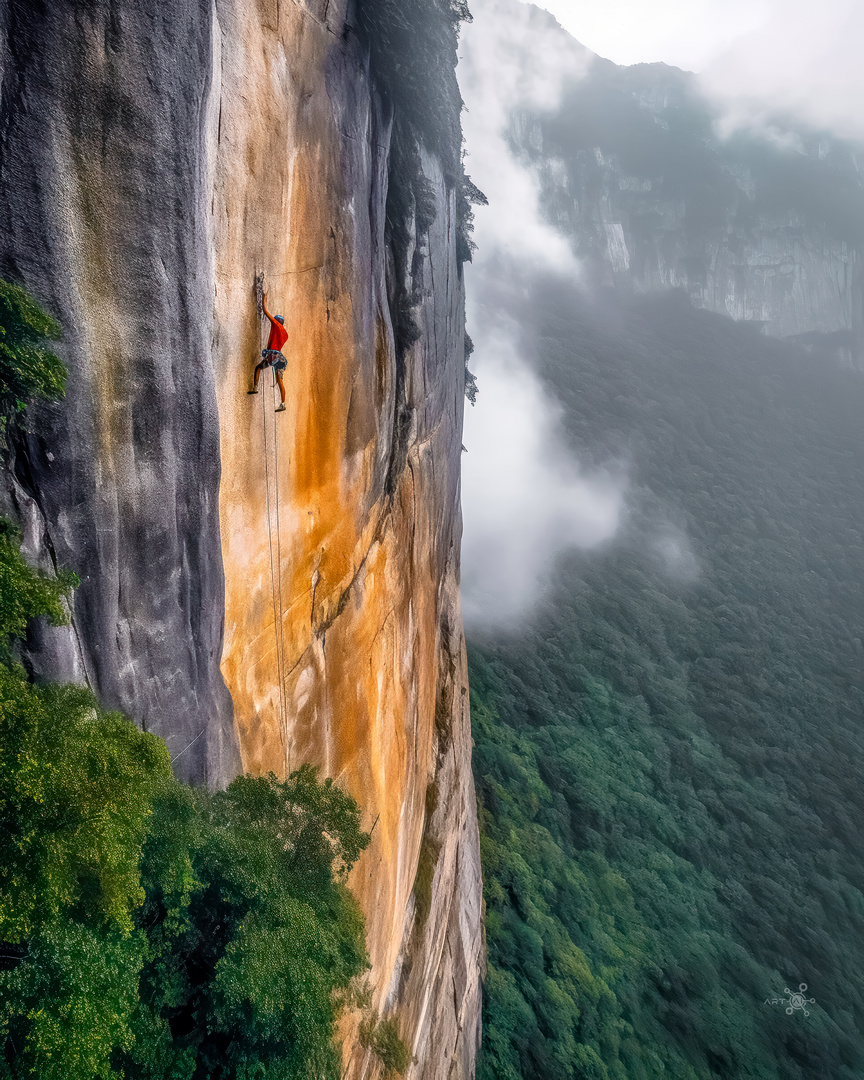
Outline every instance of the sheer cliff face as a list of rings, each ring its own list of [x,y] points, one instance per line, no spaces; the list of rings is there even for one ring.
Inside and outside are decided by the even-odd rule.
[[[260,772],[311,760],[345,783],[367,810],[374,840],[352,883],[366,910],[376,990],[384,1010],[407,1000],[419,1075],[450,1075],[453,1054],[467,1076],[477,1024],[478,867],[461,619],[458,602],[459,484],[464,358],[463,291],[456,263],[454,200],[433,157],[423,158],[424,172],[434,188],[437,216],[409,254],[421,336],[397,368],[388,297],[399,283],[388,279],[385,220],[389,126],[370,91],[357,38],[345,33],[341,12],[322,2],[318,10],[289,6],[261,33],[256,8],[219,9],[212,112],[220,116],[211,145],[216,328],[214,346],[222,457],[221,519],[226,585],[223,673],[233,698],[245,769]],[[253,359],[266,341],[252,301],[252,279],[262,271],[270,309],[287,320],[287,412],[276,416],[270,375],[263,376],[259,397],[247,397]],[[431,907],[417,914],[412,896],[421,853],[436,866]],[[359,1047],[351,1060],[354,1071],[368,1071]],[[286,59],[299,41],[302,66]]]
[[[31,413],[32,433],[18,453],[10,497],[24,520],[27,548],[45,564],[72,567],[80,575],[71,631],[46,631],[34,654],[36,669],[58,678],[86,681],[109,707],[119,707],[164,738],[182,776],[224,782],[239,766],[230,700],[218,672],[222,624],[222,572],[218,521],[219,451],[215,388],[210,353],[212,312],[211,255],[207,232],[203,119],[209,92],[212,21],[207,5],[188,3],[167,16],[156,3],[2,3],[2,125],[0,137],[0,262],[4,276],[20,281],[60,320],[65,334],[60,351],[69,368],[69,389],[63,404]]]
[[[410,279],[400,282],[384,230],[392,124],[370,82],[366,54],[340,0],[106,3],[5,4],[0,195],[7,226],[0,240],[2,272],[25,283],[62,321],[70,384],[66,401],[41,413],[19,451],[5,501],[22,519],[31,556],[79,571],[71,630],[43,631],[31,644],[36,670],[89,682],[103,699],[165,737],[184,777],[223,783],[239,769],[279,772],[311,760],[351,791],[366,810],[372,841],[351,882],[367,914],[373,1005],[382,1015],[395,1013],[416,1057],[412,1077],[470,1076],[479,1024],[480,878],[458,581],[460,457],[464,358],[463,291],[456,260],[454,198],[433,155],[421,160],[435,198],[435,221],[409,243]],[[271,310],[286,317],[287,409],[276,416],[270,375],[265,372],[258,397],[246,394],[265,335],[254,297],[261,276]],[[391,312],[400,294],[412,297],[420,336],[397,360]],[[352,1019],[346,1022],[346,1065],[353,1076],[374,1075],[377,1061],[356,1042]]]
[[[725,141],[717,135],[710,103],[700,97],[694,77],[660,64],[620,68],[596,57],[585,77],[565,89],[560,108],[544,115],[523,111],[513,114],[509,133],[514,150],[539,170],[546,209],[553,222],[572,238],[592,282],[644,292],[683,288],[696,305],[737,319],[760,322],[773,337],[803,337],[805,345],[833,352],[858,365],[864,360],[864,183],[853,147],[826,136],[787,129],[772,140],[741,134]]]

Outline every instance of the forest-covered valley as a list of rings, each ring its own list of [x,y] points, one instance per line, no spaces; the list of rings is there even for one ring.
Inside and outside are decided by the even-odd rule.
[[[475,632],[469,639],[475,774],[480,802],[489,955],[480,1074],[485,1080],[531,1078],[753,1077],[762,1080],[846,1080],[861,1075],[864,1052],[861,974],[864,964],[862,803],[864,652],[864,380],[859,373],[762,335],[756,327],[693,309],[682,294],[628,300],[610,293],[590,301],[561,280],[544,280],[515,304],[526,352],[562,404],[569,443],[582,462],[625,461],[631,478],[627,520],[615,539],[600,549],[560,556],[531,618],[505,632]]]

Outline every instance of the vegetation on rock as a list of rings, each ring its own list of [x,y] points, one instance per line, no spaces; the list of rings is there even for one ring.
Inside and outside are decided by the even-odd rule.
[[[404,1074],[412,1060],[411,1052],[400,1036],[398,1024],[395,1018],[380,1020],[373,1016],[361,1023],[359,1035],[361,1045],[370,1050],[379,1058],[383,1067],[385,1077],[396,1077]]]
[[[44,311],[20,286],[0,280],[0,437],[5,436],[10,421],[22,414],[32,399],[53,400],[64,396],[66,372],[61,360],[46,346],[46,341],[60,339],[60,325]]]

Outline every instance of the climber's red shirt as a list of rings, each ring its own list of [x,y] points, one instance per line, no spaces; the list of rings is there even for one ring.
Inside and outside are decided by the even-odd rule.
[[[271,329],[267,347],[268,350],[281,351],[282,347],[287,340],[288,334],[284,326],[275,320],[271,320]]]

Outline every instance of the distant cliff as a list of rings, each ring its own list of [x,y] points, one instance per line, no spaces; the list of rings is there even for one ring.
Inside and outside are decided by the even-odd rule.
[[[644,292],[681,288],[697,306],[759,324],[772,336],[797,338],[802,345],[836,355],[857,366],[864,364],[864,182],[855,148],[823,134],[780,128],[769,137],[742,134],[723,140],[715,133],[716,110],[700,95],[695,77],[660,63],[623,68],[595,57],[583,78],[569,85],[558,109],[548,113],[514,112],[509,133],[514,150],[539,170],[547,212],[556,225],[569,234],[592,282]]]
[[[459,582],[459,472],[464,381],[463,282],[467,209],[461,178],[454,11],[449,4],[348,4],[343,0],[185,0],[75,0],[62,4],[7,0],[0,5],[2,92],[0,100],[0,275],[24,284],[62,323],[69,386],[65,402],[38,410],[5,483],[4,509],[20,519],[31,560],[79,573],[70,629],[41,630],[29,643],[35,672],[90,684],[102,700],[166,739],[180,776],[221,785],[241,768],[258,773],[313,762],[344,785],[365,809],[373,841],[351,880],[367,915],[373,1009],[396,1017],[415,1058],[410,1077],[469,1077],[473,1072],[479,1022],[480,876]],[[255,306],[261,286],[288,328],[287,411],[276,416],[269,372],[257,397],[246,395],[266,330]],[[381,1069],[348,1022],[345,1064],[351,1076],[371,1076]],[[442,78],[437,88],[402,72],[393,52],[413,45],[423,48],[413,72]]]

